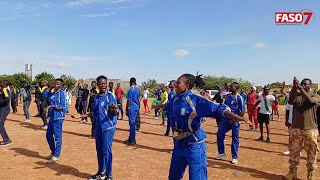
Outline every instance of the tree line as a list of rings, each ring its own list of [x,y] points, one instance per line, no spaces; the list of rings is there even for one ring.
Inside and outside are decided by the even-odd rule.
[[[53,81],[57,78],[61,78],[64,80],[64,84],[69,85],[67,86],[71,89],[75,88],[75,87],[77,80],[73,77],[69,75],[64,74],[60,75],[62,76],[56,77],[52,74],[45,71],[36,75],[34,79],[32,79],[23,73],[17,73],[10,75],[0,75],[0,80],[7,80],[16,87],[18,88],[22,88],[22,84],[25,82],[27,82],[31,84],[31,85],[35,85],[37,83],[41,83],[41,81],[45,80],[49,81]]]

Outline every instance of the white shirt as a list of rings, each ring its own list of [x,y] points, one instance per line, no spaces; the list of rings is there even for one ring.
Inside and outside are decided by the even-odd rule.
[[[288,123],[291,124],[292,124],[293,110],[293,105],[290,105],[288,102],[286,105],[286,110],[290,111],[289,112]]]
[[[223,91],[221,97],[223,101],[224,104],[226,98],[229,93],[230,95],[230,92],[228,91]]]
[[[286,93],[287,102],[286,106],[286,110],[290,111],[289,112],[288,123],[292,124],[293,110],[293,105],[290,105],[289,102],[289,93]]]
[[[68,101],[70,98],[70,94],[68,90],[64,90],[65,96],[65,97]]]
[[[261,95],[259,96],[259,100],[261,101],[260,105],[260,109],[259,113],[265,114],[269,114],[270,116],[271,112],[271,104],[272,106],[274,99],[275,101],[275,97],[273,95],[269,94],[270,95],[267,95],[265,100],[264,101],[263,95]],[[269,111],[267,111],[265,103],[265,101],[266,99],[266,103]]]
[[[144,100],[148,99],[149,90],[148,92],[148,90],[144,90],[143,98]]]

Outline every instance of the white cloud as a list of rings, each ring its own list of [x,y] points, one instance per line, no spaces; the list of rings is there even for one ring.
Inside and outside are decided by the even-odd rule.
[[[15,12],[19,14],[30,13],[34,12],[36,9],[37,8],[31,5],[26,3],[19,2],[15,4]]]
[[[179,57],[183,57],[191,55],[190,54],[190,52],[184,49],[179,49],[174,52],[174,56]]]
[[[222,48],[236,46],[241,46],[250,44],[250,40],[246,37],[241,37],[239,38],[235,38],[229,39],[213,42],[194,42],[184,43],[178,44],[181,46],[191,48]]]
[[[75,7],[79,7],[88,5],[103,4],[115,4],[131,2],[133,0],[78,0],[76,1],[71,1],[67,3],[66,2],[66,6],[71,8]]]
[[[54,63],[53,66],[55,66],[60,69],[65,69],[69,67],[69,65],[64,62],[57,62],[59,63]]]
[[[257,42],[255,45],[255,48],[262,49],[260,48],[265,48],[266,46],[267,45],[261,42]]]
[[[45,8],[52,8],[56,6],[57,5],[53,2],[47,1],[49,2],[45,2],[39,5],[42,7]]]
[[[82,15],[82,16],[90,18],[103,17],[108,17],[113,15],[117,13],[115,12],[106,12],[104,13],[100,13],[88,14]]]

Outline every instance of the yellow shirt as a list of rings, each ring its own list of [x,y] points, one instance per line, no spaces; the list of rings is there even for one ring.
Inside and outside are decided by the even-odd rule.
[[[168,101],[168,93],[166,91],[162,93],[161,96],[161,103],[164,104]]]

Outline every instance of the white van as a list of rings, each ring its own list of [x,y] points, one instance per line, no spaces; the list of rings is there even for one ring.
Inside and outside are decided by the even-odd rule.
[[[209,94],[212,99],[218,92],[219,94],[219,91],[217,90],[206,90]]]

